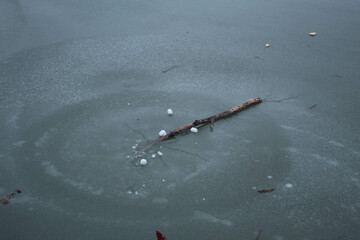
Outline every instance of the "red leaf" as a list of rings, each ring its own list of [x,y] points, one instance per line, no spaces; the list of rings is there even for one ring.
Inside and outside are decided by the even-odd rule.
[[[166,238],[161,232],[157,231],[156,230],[156,235],[158,240],[168,240]]]

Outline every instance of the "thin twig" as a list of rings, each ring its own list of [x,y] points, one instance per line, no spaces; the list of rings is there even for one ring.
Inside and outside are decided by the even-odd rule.
[[[317,106],[317,104],[315,104],[311,106],[308,108],[311,109]]]
[[[181,67],[179,65],[176,65],[172,66],[166,69],[162,70],[162,73],[166,73],[171,70],[176,68]]]
[[[241,111],[249,107],[249,106],[257,104],[262,102],[263,101],[259,98],[253,98],[255,99],[251,99],[246,102],[228,110],[218,114],[209,117],[204,119],[196,120],[193,122],[178,128],[170,132],[153,143],[149,144],[141,151],[145,152],[153,146],[163,141],[165,141],[169,139],[194,127],[202,126],[209,123],[212,125],[210,126],[211,130],[213,130],[214,124],[214,122],[222,118],[227,117],[233,114]]]
[[[260,236],[262,232],[262,230],[260,229],[257,236],[255,240],[259,240]]]
[[[271,192],[275,190],[274,188],[270,189],[266,189],[256,191],[259,193],[264,193]]]

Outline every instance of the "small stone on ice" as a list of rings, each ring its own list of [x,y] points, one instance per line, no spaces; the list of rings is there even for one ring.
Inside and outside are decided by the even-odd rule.
[[[145,159],[141,159],[140,164],[140,165],[145,166],[147,164],[147,160]]]
[[[293,185],[289,183],[285,185],[287,188],[292,188],[293,186]]]
[[[172,109],[168,109],[167,111],[168,115],[173,115],[173,113]]]
[[[161,130],[159,133],[159,137],[160,135],[162,137],[166,135],[166,131],[165,130]]]
[[[163,153],[159,151],[157,152],[159,156],[163,156]]]
[[[156,154],[152,154],[152,158],[155,158],[156,156]]]
[[[194,127],[193,126],[190,130],[191,132],[196,133],[198,132],[198,129]]]
[[[315,32],[311,32],[310,31],[309,36],[313,37],[317,35],[317,33]]]

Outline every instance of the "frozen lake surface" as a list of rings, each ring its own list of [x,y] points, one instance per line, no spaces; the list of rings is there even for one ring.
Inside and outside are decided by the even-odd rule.
[[[0,239],[156,239],[155,231],[159,229],[169,240],[202,239],[254,239],[262,228],[261,239],[354,239],[359,236],[360,208],[360,96],[360,44],[360,3],[356,1],[221,1],[102,1],[0,0],[0,199],[18,189],[22,191],[0,207]],[[256,97],[263,98],[264,102],[228,118],[217,121],[213,132],[206,126],[157,145],[144,154],[138,152],[158,138],[160,130],[169,131],[202,118],[217,114]],[[260,194],[257,190],[276,189]],[[313,38],[307,34],[315,31],[317,35]]]

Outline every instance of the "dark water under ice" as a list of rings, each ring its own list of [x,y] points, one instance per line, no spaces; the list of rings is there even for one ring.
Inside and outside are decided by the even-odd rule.
[[[0,0],[0,197],[4,198],[18,188],[23,192],[15,195],[8,205],[0,205],[0,239],[155,239],[155,231],[159,229],[169,240],[200,239],[254,239],[262,228],[261,239],[354,239],[359,236],[360,196],[360,131],[359,127],[360,51],[360,4],[356,1],[172,1],[48,1]],[[158,145],[143,155],[137,152],[158,138],[159,130],[167,131],[226,110],[255,97],[264,98],[264,102],[236,115],[216,122],[214,132],[207,126],[200,128],[198,133],[186,134]],[[275,188],[272,192],[260,194],[256,190]],[[149,163],[143,167],[138,164],[145,157]],[[166,115],[169,107],[175,112],[173,116]],[[318,32],[316,37],[309,37],[308,32]]]

